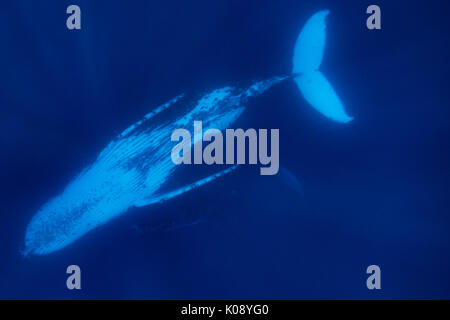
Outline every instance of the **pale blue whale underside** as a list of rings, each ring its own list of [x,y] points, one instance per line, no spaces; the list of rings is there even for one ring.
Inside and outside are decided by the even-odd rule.
[[[169,180],[176,168],[170,156],[173,145],[170,136],[175,129],[191,126],[194,120],[203,121],[203,129],[214,128],[222,130],[229,127],[242,113],[249,98],[260,95],[275,84],[294,78],[305,98],[312,106],[326,116],[336,121],[347,122],[352,119],[346,113],[340,100],[327,80],[318,70],[322,59],[325,43],[325,21],[328,11],[320,11],[311,18],[303,29],[295,46],[293,75],[272,78],[257,82],[247,88],[225,87],[209,92],[193,103],[189,103],[183,95],[178,96],[149,113],[142,119],[125,130],[102,151],[94,162],[73,179],[59,195],[49,200],[33,217],[26,230],[24,255],[35,254],[39,255],[51,253],[69,245],[90,231],[121,215],[134,206],[142,206],[164,201],[212,181],[234,170],[237,167],[230,167],[220,172],[183,187],[167,192],[161,192],[161,187]],[[182,110],[181,114],[173,117],[169,110]]]

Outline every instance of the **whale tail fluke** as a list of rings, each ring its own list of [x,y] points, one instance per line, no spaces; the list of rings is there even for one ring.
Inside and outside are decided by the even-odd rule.
[[[307,102],[318,111],[327,117],[335,121],[343,123],[349,122],[354,119],[347,114],[343,105],[332,86],[325,76],[319,70],[323,58],[326,38],[326,19],[329,13],[328,9],[316,13],[309,19],[301,31],[296,43],[294,51],[293,64],[293,68],[294,80]]]

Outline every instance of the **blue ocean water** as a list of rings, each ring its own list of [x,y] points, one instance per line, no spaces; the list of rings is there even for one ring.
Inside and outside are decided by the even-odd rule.
[[[0,173],[0,298],[117,299],[331,299],[450,298],[450,230],[449,200],[450,186],[448,141],[450,124],[448,78],[450,74],[447,1],[376,1],[382,11],[382,31],[369,31],[366,27],[368,1],[146,1],[76,1],[82,11],[82,30],[70,31],[65,27],[67,2],[53,1],[40,2],[19,0],[3,4],[0,16],[2,47],[0,51]],[[241,85],[291,72],[293,48],[301,27],[313,13],[329,8],[326,50],[321,69],[329,78],[354,120],[346,125],[330,121],[309,106],[293,82],[284,82],[249,102],[247,109],[234,125],[238,128],[280,128],[280,173],[275,176],[260,176],[256,166],[245,166],[227,176],[164,203],[135,209],[95,230],[68,247],[48,255],[23,258],[20,254],[28,222],[45,201],[59,193],[80,170],[91,163],[112,138],[151,110],[182,92],[199,95],[227,85]],[[373,264],[382,267],[382,290],[370,291],[366,288],[366,267]],[[82,290],[66,290],[66,267],[75,263],[82,269]],[[176,179],[192,181],[212,172],[208,168],[185,168]]]

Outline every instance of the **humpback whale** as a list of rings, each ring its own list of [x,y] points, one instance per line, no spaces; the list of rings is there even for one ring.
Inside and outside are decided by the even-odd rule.
[[[145,206],[167,200],[212,181],[235,170],[234,166],[188,185],[166,192],[161,190],[176,170],[176,166],[171,160],[172,143],[170,137],[173,130],[184,127],[196,120],[202,120],[204,129],[213,128],[224,130],[237,119],[245,109],[246,102],[251,98],[261,94],[276,84],[293,79],[309,104],[325,116],[335,121],[345,123],[353,119],[346,114],[342,103],[329,82],[319,70],[325,48],[326,20],[329,11],[320,11],[312,16],[302,29],[295,45],[292,73],[286,76],[277,76],[261,81],[256,82],[245,88],[233,87],[228,86],[211,91],[193,102],[189,103],[184,94],[177,96],[149,113],[126,129],[114,139],[100,152],[95,161],[73,178],[62,192],[44,204],[32,218],[26,229],[24,248],[21,252],[24,256],[49,254],[66,247],[92,230],[123,214],[132,207]]]

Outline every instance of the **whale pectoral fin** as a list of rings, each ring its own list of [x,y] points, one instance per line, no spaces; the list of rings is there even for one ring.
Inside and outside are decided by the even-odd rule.
[[[350,122],[354,118],[347,114],[341,101],[332,86],[323,74],[318,71],[312,71],[314,72],[305,73],[293,79],[302,93],[306,101],[313,107],[325,116],[335,121],[344,123]]]
[[[142,199],[138,201],[133,204],[137,207],[141,207],[156,203],[160,203],[168,200],[189,191],[201,186],[233,171],[239,166],[236,165],[212,175],[180,188],[164,194],[160,195],[156,195],[146,198]]]
[[[127,128],[118,136],[119,139],[124,137],[130,134],[135,130],[141,126],[148,120],[159,114],[163,111],[176,103],[185,96],[183,95],[185,94],[180,94],[166,103],[158,107],[145,115],[141,120]]]

